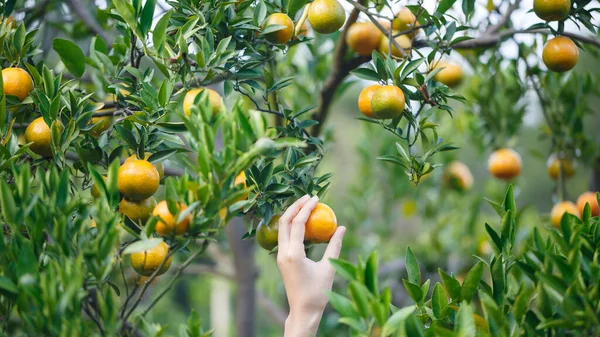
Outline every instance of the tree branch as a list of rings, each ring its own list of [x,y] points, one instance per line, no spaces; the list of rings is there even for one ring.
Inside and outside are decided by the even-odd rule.
[[[515,0],[515,2],[511,4],[510,4],[505,13],[501,18],[498,23],[489,27],[484,34],[491,35],[496,33],[505,26],[507,25],[513,12],[517,10],[520,6],[521,0]]]
[[[544,29],[524,30],[509,29],[496,34],[486,36],[486,35],[470,40],[463,41],[456,44],[451,47],[453,49],[470,49],[488,47],[496,45],[506,39],[518,34],[537,34],[548,35],[552,34],[550,30]],[[588,36],[570,32],[564,32],[563,35],[585,44],[589,44],[600,49],[600,40],[591,36]]]

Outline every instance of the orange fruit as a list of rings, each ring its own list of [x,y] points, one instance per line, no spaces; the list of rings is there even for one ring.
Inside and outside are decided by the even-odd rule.
[[[400,32],[407,31],[420,26],[419,22],[418,22],[416,17],[409,8],[405,7],[398,12],[396,17],[393,21],[392,25],[392,29]],[[416,29],[410,33],[409,32],[409,36],[414,37],[418,33],[418,29]]]
[[[241,185],[243,189],[247,188],[247,182],[246,176],[244,171],[242,171],[235,177],[234,182],[234,186]],[[249,194],[250,193],[246,193],[246,194],[238,199],[238,201],[247,199]]]
[[[497,178],[506,180],[510,180],[516,177],[521,173],[522,167],[522,160],[520,155],[515,151],[511,149],[503,148],[493,152],[488,161],[488,170],[490,174]]]
[[[150,217],[154,208],[157,204],[156,199],[153,197],[152,197],[138,201],[131,201],[123,198],[119,204],[119,212],[127,216],[133,221],[137,223],[145,224]]]
[[[463,76],[463,72],[461,67],[455,64],[450,64],[446,62],[438,62],[434,69],[440,68],[444,68],[434,76],[434,79],[450,87],[454,87],[461,83]]]
[[[157,275],[163,275],[170,267],[172,258],[167,256],[169,252],[169,246],[164,242],[162,242],[154,247],[145,251],[133,253],[130,256],[132,268],[139,274],[145,276],[149,276],[153,274],[155,270],[157,270],[164,261],[166,262],[158,272]]]
[[[159,218],[159,220],[156,225],[155,229],[158,234],[165,237],[169,236],[178,235],[182,235],[188,231],[191,219],[191,215],[187,215],[184,219],[177,223],[176,221],[176,217],[172,214],[170,212],[166,201],[160,201],[156,206],[151,214]],[[179,212],[183,211],[188,207],[185,205],[180,203],[177,205]]]
[[[552,154],[548,159],[547,164],[547,171],[549,175],[552,179],[557,180],[559,176],[559,174],[563,169],[563,174],[565,178],[569,178],[575,173],[575,169],[573,161],[569,158],[560,158],[556,154]]]
[[[294,24],[292,20],[288,15],[281,13],[275,13],[268,16],[263,27],[263,29],[268,27],[272,25],[278,25],[285,26],[285,28],[271,33],[265,34],[265,38],[272,43],[281,44],[287,43],[292,37],[294,32]]]
[[[595,192],[588,191],[580,195],[577,200],[577,207],[581,215],[583,215],[584,209],[586,204],[589,204],[591,209],[591,216],[600,216],[600,208],[597,197]]]
[[[578,217],[580,216],[579,210],[575,204],[569,201],[563,201],[556,204],[552,209],[550,215],[551,224],[556,228],[560,228],[560,224],[563,217],[565,213],[569,213]]]
[[[163,178],[164,174],[164,167],[162,163],[153,163],[154,166],[157,170],[161,179]],[[124,161],[127,162],[131,160],[137,160],[137,154],[133,154]],[[153,154],[149,152],[145,152],[145,157],[142,159],[146,160]]]
[[[557,72],[564,72],[573,69],[578,62],[579,52],[577,45],[570,39],[564,36],[558,36],[548,41],[544,47],[542,56],[544,64],[551,70]]]
[[[91,193],[92,197],[96,198],[100,197],[100,192],[98,187],[95,181],[91,188]],[[107,176],[102,176],[102,178],[106,184],[106,182]]]
[[[113,116],[101,116],[97,117],[92,117],[89,123],[90,124],[96,124],[89,132],[92,136],[96,137],[100,137],[103,132],[104,132],[110,128],[113,122]],[[103,111],[107,111],[105,110],[98,110],[98,112]]]
[[[27,143],[33,142],[29,148],[35,153],[43,157],[52,157],[51,142],[51,130],[42,117],[38,117],[30,123],[26,129],[25,134],[25,138]]]
[[[183,110],[186,115],[190,116],[190,110],[194,103],[196,96],[202,92],[203,90],[207,90],[208,94],[208,98],[210,105],[212,108],[213,114],[217,114],[225,108],[224,103],[222,97],[215,91],[211,89],[207,88],[196,88],[188,91],[184,97],[183,104]]]
[[[363,89],[360,94],[358,98],[358,107],[360,112],[367,117],[372,118],[378,118],[373,113],[371,105],[373,95],[374,95],[375,91],[383,86],[376,84],[375,85],[371,85]]]
[[[317,32],[321,34],[330,34],[340,29],[344,25],[346,17],[346,12],[340,3],[336,0],[315,0],[310,5],[308,12],[308,19],[312,28]]]
[[[463,163],[459,161],[454,161],[449,164],[444,173],[444,179],[447,185],[454,189],[461,191],[466,191],[472,188],[473,182],[473,177],[471,172],[468,166]]]
[[[19,68],[6,68],[2,70],[3,90],[5,95],[9,95],[16,96],[22,102],[34,89],[33,85],[33,81],[29,74],[23,69]]]
[[[304,240],[314,243],[325,243],[329,241],[337,229],[337,221],[334,211],[327,205],[319,202],[311,213],[305,226],[305,231]]]
[[[371,102],[372,113],[378,118],[387,119],[396,118],[402,114],[405,106],[405,98],[403,92],[399,87],[391,85],[386,85],[376,90],[373,94]]]
[[[160,179],[159,173],[152,164],[145,160],[136,160],[125,161],[120,167],[118,173],[118,191],[130,200],[141,200],[149,198],[158,190]]]
[[[565,20],[568,16],[570,12],[571,6],[571,0],[534,0],[533,9],[536,15],[541,19],[547,21],[558,21]]]
[[[357,22],[350,26],[347,31],[345,40],[349,48],[362,56],[371,56],[372,52],[377,49],[383,36],[382,32],[371,22]]]
[[[9,16],[4,21],[5,24],[9,27],[15,29],[13,28],[17,28],[17,23],[15,19],[13,17]]]
[[[392,50],[391,54],[396,57],[400,58],[404,58],[411,55],[412,41],[406,34],[395,37],[394,39],[396,42],[403,50],[399,50],[396,46],[392,44]],[[378,49],[380,53],[384,56],[389,55],[389,47],[390,45],[388,36],[382,35]],[[398,32],[393,30],[392,34],[396,34]]]
[[[265,223],[261,223],[258,228],[256,232],[256,239],[259,245],[266,250],[271,251],[277,246],[278,242],[278,222],[281,216],[277,215],[272,217],[271,221],[267,224]]]

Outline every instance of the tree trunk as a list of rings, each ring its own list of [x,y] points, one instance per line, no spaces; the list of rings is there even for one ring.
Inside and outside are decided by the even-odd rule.
[[[256,294],[255,283],[257,272],[254,257],[254,239],[242,240],[243,235],[247,232],[243,218],[237,217],[230,222],[227,226],[227,234],[233,255],[234,260],[235,276],[237,285],[236,308],[236,337],[255,337],[255,324]]]

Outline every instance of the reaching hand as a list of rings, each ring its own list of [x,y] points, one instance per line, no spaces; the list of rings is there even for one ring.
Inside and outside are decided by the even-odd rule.
[[[315,335],[322,315],[328,301],[326,291],[331,290],[335,272],[329,260],[339,256],[346,227],[338,227],[330,241],[322,259],[317,262],[311,260],[306,257],[304,243],[305,224],[318,201],[318,196],[310,198],[307,194],[291,205],[281,217],[279,222],[277,262],[284,282],[290,308],[290,313],[286,321],[284,337],[303,337]]]

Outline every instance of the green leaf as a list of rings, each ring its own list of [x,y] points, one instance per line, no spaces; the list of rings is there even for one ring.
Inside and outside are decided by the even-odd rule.
[[[471,299],[477,290],[478,286],[483,274],[483,262],[479,261],[475,266],[471,268],[464,281],[462,285],[461,296],[462,300],[471,301]]]
[[[349,72],[353,75],[354,75],[359,78],[367,80],[375,81],[379,81],[380,79],[379,75],[374,70],[367,68],[358,68],[351,71]]]
[[[432,297],[432,310],[436,318],[443,319],[443,315],[442,314],[448,303],[446,295],[440,283],[436,283],[433,290]]]
[[[1,198],[0,201],[2,214],[5,221],[9,224],[13,226],[18,225],[18,213],[12,192],[10,188],[4,180],[0,180],[0,194]]]
[[[136,21],[135,15],[135,11],[131,4],[124,0],[112,0],[112,4],[113,4],[117,12],[133,32],[140,40],[145,41],[144,36],[140,36],[138,29],[138,25]]]
[[[403,283],[407,292],[416,304],[420,304],[420,303],[423,298],[423,293],[420,287],[417,285],[406,280],[403,280]]]
[[[369,318],[369,303],[368,296],[369,292],[367,288],[362,284],[357,281],[352,281],[349,286],[350,293],[353,301],[360,315],[364,318]]]
[[[416,285],[421,285],[421,277],[420,268],[417,260],[409,247],[407,247],[406,254],[405,263],[409,282],[410,282]]]
[[[461,299],[460,294],[461,296],[461,286],[459,282],[459,281],[447,274],[440,268],[438,270],[438,274],[439,274],[443,284],[451,299],[455,300],[459,300]]]
[[[456,1],[457,0],[441,0],[439,3],[438,7],[434,15],[439,18],[448,10],[453,6]]]
[[[172,11],[168,11],[159,19],[153,31],[152,38],[153,36],[153,42],[154,46],[159,54],[162,52],[166,38],[166,30],[168,26]]]
[[[53,49],[56,51],[67,68],[72,74],[79,78],[82,76],[85,70],[85,56],[80,48],[74,43],[68,40],[59,38],[55,38],[53,41]]]
[[[357,319],[361,319],[359,314],[354,307],[352,301],[346,297],[341,295],[334,292],[327,292],[330,301],[329,302],[332,307],[343,317],[349,317]]]
[[[378,272],[378,253],[376,250],[372,252],[367,260],[365,271],[365,284],[374,296],[379,296],[378,283],[377,270]]]
[[[14,295],[18,294],[18,289],[16,285],[9,279],[6,277],[0,275],[0,293],[11,296]]]
[[[350,263],[344,260],[340,259],[330,259],[330,262],[334,268],[341,276],[350,281],[356,280],[356,276],[357,272],[356,267]]]
[[[152,23],[155,9],[157,0],[146,0],[146,3],[142,11],[142,14],[140,20],[140,30],[143,36],[147,35]]]
[[[416,306],[412,305],[412,306],[405,307],[397,311],[392,315],[388,319],[384,325],[382,331],[381,336],[388,336],[396,332],[403,327],[406,320],[415,312]]]
[[[475,0],[463,0],[462,4],[462,8],[463,12],[467,18],[467,20],[469,20],[474,11],[475,4]]]
[[[149,250],[155,247],[164,241],[160,238],[152,238],[150,239],[149,239],[137,241],[129,245],[123,250],[122,255],[128,255],[128,254],[141,252]]]
[[[455,334],[456,337],[475,337],[477,332],[473,315],[473,311],[471,307],[468,303],[464,302],[461,305],[456,317]]]

